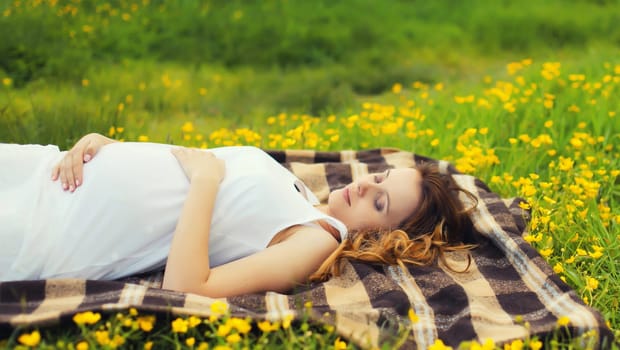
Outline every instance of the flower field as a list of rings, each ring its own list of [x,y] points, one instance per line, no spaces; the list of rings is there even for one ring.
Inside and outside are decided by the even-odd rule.
[[[189,67],[184,63],[144,58],[141,53],[112,62],[98,61],[89,67],[76,63],[77,74],[64,74],[63,60],[45,65],[49,71],[16,70],[15,66],[0,65],[0,142],[53,143],[66,148],[87,132],[99,132],[122,141],[163,142],[203,148],[236,145],[251,145],[271,149],[304,149],[331,150],[394,147],[450,161],[462,172],[475,175],[504,197],[520,196],[526,200],[533,216],[525,237],[548,262],[555,272],[578,293],[586,304],[600,310],[618,340],[620,336],[620,84],[620,55],[614,46],[589,51],[571,50],[564,56],[546,52],[545,57],[505,53],[465,76],[412,77],[407,75],[390,78],[384,90],[374,94],[322,83],[340,72],[341,66],[313,66],[289,71],[223,66],[217,63]],[[76,314],[73,327],[19,330],[10,339],[0,340],[0,347],[86,349],[115,347],[225,349],[258,348],[324,348],[341,349],[354,347],[328,327],[303,321],[274,323],[228,317],[225,305],[216,304],[215,319],[185,318],[160,319],[131,310],[126,314],[102,315],[95,313]],[[156,5],[146,0],[90,7],[77,1],[16,1],[2,8],[0,25],[26,23],[31,20],[62,24],[58,33],[74,53],[91,47],[93,63],[96,55],[89,37],[104,40],[122,28],[132,35],[140,31],[136,19],[157,21]],[[543,344],[537,339],[523,339],[506,346],[511,349],[540,349]],[[462,344],[465,349],[495,349],[504,347],[491,342]],[[242,21],[249,12],[227,8],[229,21]],[[297,104],[282,108],[284,101],[301,97]],[[561,319],[558,329],[570,323],[570,319]],[[448,348],[438,341],[434,349]],[[40,51],[41,58],[54,50]],[[361,70],[371,75],[367,66]]]

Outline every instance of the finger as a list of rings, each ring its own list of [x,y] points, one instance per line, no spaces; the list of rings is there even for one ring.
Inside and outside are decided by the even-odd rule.
[[[52,172],[51,177],[52,181],[56,181],[58,178],[59,176],[60,166],[59,164],[61,163],[58,163],[52,168]]]
[[[89,161],[95,153],[94,145],[91,141],[87,141],[87,143],[80,148],[73,157],[71,166],[74,179],[75,188],[79,187],[83,182],[83,171],[84,163]]]
[[[69,190],[73,192],[81,182],[82,173],[83,165],[83,156],[80,154],[74,154],[71,159],[71,171],[69,177],[71,177],[69,184]]]
[[[63,190],[67,190],[68,188],[68,183],[67,172],[68,174],[67,165],[68,162],[66,158],[71,156],[68,153],[63,159],[59,167],[60,168],[59,173],[61,186]]]
[[[65,180],[66,180],[63,185],[63,189],[72,191],[75,187],[75,180],[73,170],[73,160],[76,156],[71,152],[69,152],[66,157],[64,161],[64,170]]]

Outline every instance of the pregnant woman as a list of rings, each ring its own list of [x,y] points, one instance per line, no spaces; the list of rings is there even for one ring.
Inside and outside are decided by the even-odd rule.
[[[70,151],[62,152],[55,146],[0,144],[0,281],[59,278],[116,279],[165,266],[163,288],[216,297],[266,291],[285,291],[312,278],[324,279],[337,272],[339,259],[347,257],[373,262],[429,264],[443,258],[444,251],[470,248],[461,242],[471,224],[457,196],[460,189],[430,165],[369,174],[330,194],[326,204],[321,205],[309,189],[290,172],[258,148],[238,146],[201,150],[154,143],[121,143],[97,134],[87,134]]]

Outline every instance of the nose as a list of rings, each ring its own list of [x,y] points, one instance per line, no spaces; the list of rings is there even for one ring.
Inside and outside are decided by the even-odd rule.
[[[358,182],[357,193],[359,197],[364,197],[367,193],[368,191],[373,189],[377,186],[374,182],[370,182],[366,180],[362,180]]]

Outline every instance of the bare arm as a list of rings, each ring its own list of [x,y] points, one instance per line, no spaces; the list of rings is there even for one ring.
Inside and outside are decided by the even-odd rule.
[[[307,281],[309,276],[317,270],[323,262],[338,246],[337,241],[327,232],[317,228],[299,226],[294,234],[282,242],[271,246],[250,256],[210,269],[207,279],[191,283],[184,281],[182,286],[166,284],[165,276],[163,288],[172,289],[212,297],[226,297],[250,293],[270,291],[285,292],[298,285]],[[196,260],[189,269],[201,269]],[[166,274],[170,273],[167,269]]]
[[[172,152],[178,160],[190,182],[190,188],[174,233],[164,275],[163,288],[185,291],[194,290],[195,286],[205,282],[209,279],[210,270],[208,245],[213,208],[220,183],[224,176],[225,168],[223,161],[216,158],[213,154],[194,149],[180,148],[173,148]]]
[[[195,286],[208,280],[210,273],[209,251],[208,245],[212,213],[219,185],[219,181],[206,177],[196,177],[191,180],[189,192],[175,230],[166,266],[163,284],[163,288],[185,291],[194,290]]]
[[[84,136],[72,147],[58,164],[53,167],[52,174],[52,180],[55,181],[59,179],[64,190],[68,190],[73,191],[83,183],[83,164],[91,160],[99,150],[103,146],[117,141],[96,133],[91,133]]]
[[[338,246],[336,239],[327,232],[321,229],[303,226],[298,226],[296,232],[284,241],[247,257],[222,265],[212,269],[209,280],[191,292],[211,297],[223,297],[268,291],[285,292],[298,285],[307,282],[309,276],[317,270],[320,266]]]

